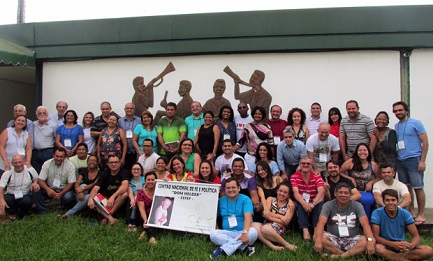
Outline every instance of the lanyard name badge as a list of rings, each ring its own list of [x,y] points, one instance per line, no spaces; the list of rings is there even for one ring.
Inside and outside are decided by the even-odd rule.
[[[60,188],[61,183],[59,179],[57,178],[55,178],[53,182],[53,187],[58,188]]]
[[[229,227],[232,228],[237,226],[237,224],[238,226],[236,217],[234,214],[228,217]]]
[[[345,223],[341,224],[338,227],[338,229],[340,237],[349,237],[349,233],[347,224]]]
[[[302,194],[302,198],[307,202],[311,201],[310,200],[311,195],[305,192]]]
[[[137,192],[138,190],[142,190],[143,188],[143,184],[140,182],[136,184],[136,188]]]
[[[19,199],[23,198],[23,192],[21,191],[14,191],[14,195],[15,199]]]
[[[327,154],[322,152],[322,153],[319,154],[319,162],[327,162],[328,160]]]
[[[64,139],[64,146],[67,147],[72,147],[72,143],[71,139],[67,138],[69,139]]]
[[[400,150],[405,149],[405,145],[404,140],[400,140],[399,142],[398,140],[398,149]]]
[[[281,136],[274,136],[274,143],[275,145],[279,144],[281,140],[280,137]]]
[[[230,139],[230,134],[224,134],[223,139],[223,140]]]
[[[133,133],[132,130],[127,130],[126,133],[126,138],[132,138],[133,137]]]
[[[18,154],[24,156],[25,154],[25,148],[23,147],[18,147],[18,151],[17,149]]]

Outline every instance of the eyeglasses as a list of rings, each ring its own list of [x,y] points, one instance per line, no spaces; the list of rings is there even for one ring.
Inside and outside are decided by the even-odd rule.
[[[240,107],[237,108],[239,109],[246,109],[248,107],[244,106],[240,106]]]
[[[308,163],[305,162],[301,163],[301,165],[311,165],[311,163]]]

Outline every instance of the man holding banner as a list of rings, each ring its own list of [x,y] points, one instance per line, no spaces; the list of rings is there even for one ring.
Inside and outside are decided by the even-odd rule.
[[[215,230],[210,233],[210,238],[212,242],[219,246],[210,256],[211,259],[215,259],[224,254],[229,256],[239,249],[249,257],[255,253],[254,247],[251,247],[257,239],[258,235],[257,231],[251,227],[253,212],[253,206],[250,198],[240,193],[240,183],[234,178],[228,178],[225,183],[225,196],[219,199],[218,208],[218,213],[222,218],[222,224],[223,230],[219,229]]]

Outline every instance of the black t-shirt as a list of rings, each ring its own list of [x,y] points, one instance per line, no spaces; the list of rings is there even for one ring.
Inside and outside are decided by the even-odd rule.
[[[330,191],[331,200],[334,199],[335,199],[334,191],[337,184],[343,182],[347,183],[350,187],[350,190],[354,189],[355,187],[351,180],[348,179],[344,177],[340,176],[340,178],[338,182],[336,183],[333,182],[330,178],[329,176],[327,179],[330,186],[330,188],[329,193]]]
[[[121,185],[122,181],[126,180],[128,181],[130,175],[128,171],[124,169],[120,169],[118,173],[114,176],[110,174],[112,173],[109,171],[104,172],[99,178],[96,185],[100,187],[99,192],[100,193],[106,197],[110,197],[118,190]]]

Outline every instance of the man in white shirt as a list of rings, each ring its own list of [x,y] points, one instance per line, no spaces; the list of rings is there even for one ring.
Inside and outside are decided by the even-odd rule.
[[[4,172],[0,181],[0,216],[5,215],[5,209],[8,213],[11,220],[18,218],[21,219],[25,216],[34,202],[31,192],[37,192],[40,188],[37,182],[38,178],[36,171],[32,168],[27,168],[24,164],[24,159],[22,155],[16,154],[18,155],[13,156],[12,161],[13,169]],[[6,192],[4,191],[6,187]]]
[[[232,144],[230,139],[227,139],[223,141],[223,147],[222,145],[223,154],[218,157],[215,162],[215,168],[220,174],[221,179],[224,178],[224,174],[232,172],[231,168],[233,160],[237,158],[241,158],[244,162],[245,167],[245,171],[248,172],[248,169],[244,159],[240,156],[237,154],[233,153],[233,144]]]
[[[391,167],[387,165],[383,165],[381,168],[382,174],[382,179],[374,184],[372,192],[373,192],[375,201],[378,206],[381,207],[385,206],[382,196],[382,192],[388,189],[394,189],[398,194],[398,206],[403,208],[407,208],[411,202],[411,197],[407,186],[403,183],[398,180],[394,179],[395,175],[395,170]]]
[[[238,106],[238,110],[239,114],[234,116],[234,120],[236,125],[236,135],[238,138],[237,142],[242,136],[243,131],[246,124],[253,122],[253,118],[248,113],[248,109],[249,111],[248,105],[244,102],[240,102]],[[238,154],[243,157],[244,157],[247,151],[247,143],[244,143],[242,147],[241,147],[235,152]]]
[[[72,189],[76,181],[75,168],[73,164],[66,157],[66,150],[63,148],[56,148],[52,159],[46,161],[43,165],[38,179],[38,183],[41,189],[38,193],[34,193],[34,199],[39,213],[42,214],[46,213],[48,209],[44,201],[44,197],[45,195],[55,200],[60,200],[62,205],[67,205],[75,201],[74,193]]]
[[[310,113],[311,111],[311,115],[306,119],[305,124],[308,128],[310,133],[310,136],[316,134],[317,132],[318,127],[321,122],[325,122],[325,120],[321,118],[321,113],[322,111],[321,106],[318,102],[314,102],[311,106]]]
[[[320,123],[316,134],[310,136],[306,143],[307,152],[309,157],[313,160],[313,168],[318,172],[322,173],[326,172],[326,163],[332,158],[333,162],[338,162],[338,157],[340,149],[339,142],[338,138],[330,134],[330,125],[326,122]]]
[[[144,153],[138,158],[137,162],[143,167],[144,173],[148,172],[148,171],[153,169],[156,168],[156,163],[157,159],[161,156],[153,152],[153,147],[154,145],[152,139],[144,139],[142,147],[143,147],[143,151]]]

